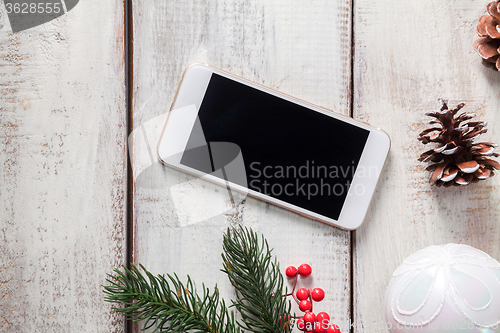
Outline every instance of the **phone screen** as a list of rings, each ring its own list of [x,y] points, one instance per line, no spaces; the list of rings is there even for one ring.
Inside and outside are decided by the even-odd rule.
[[[333,219],[338,220],[354,175],[369,135],[369,131],[323,114],[246,85],[213,73],[199,111],[198,118],[209,149],[211,143],[222,142],[233,143],[239,147],[245,166],[246,180],[238,184],[247,188]],[[200,162],[200,152],[195,149],[186,149],[181,159],[182,164],[206,173],[215,172],[213,163]],[[199,140],[193,131],[188,140],[187,147],[196,147]]]

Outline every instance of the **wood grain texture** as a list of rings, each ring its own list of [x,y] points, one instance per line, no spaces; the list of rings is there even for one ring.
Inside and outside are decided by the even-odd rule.
[[[217,0],[163,1],[158,2],[134,0],[134,76],[133,127],[147,137],[132,142],[133,167],[145,166],[141,158],[152,158],[151,163],[155,163],[155,155],[144,154],[137,141],[150,141],[154,154],[157,134],[148,121],[161,121],[171,105],[183,71],[191,63],[202,62],[343,114],[349,114],[350,88],[350,1],[333,2],[325,0],[310,2],[288,0],[276,1]],[[283,266],[308,262],[313,265],[315,281],[309,280],[308,284],[324,288],[327,293],[327,300],[320,304],[321,309],[329,312],[338,324],[346,326],[350,315],[350,236],[348,232],[308,219],[249,197],[236,207],[194,223],[199,212],[206,212],[208,200],[218,200],[217,205],[228,205],[217,193],[220,189],[201,184],[183,174],[153,164],[134,186],[134,262],[143,264],[156,274],[176,272],[182,277],[188,274],[199,283],[203,282],[212,288],[216,283],[226,299],[234,295],[225,275],[221,271],[222,234],[228,226],[238,224],[250,226],[266,236]],[[175,205],[179,197],[184,204],[182,209]]]
[[[381,324],[385,321],[384,311],[385,293],[393,272],[404,259],[416,251],[433,244],[462,243],[476,247],[500,260],[500,176],[468,187],[454,188],[431,188],[426,165],[416,160],[425,148],[416,138],[419,132],[428,127],[429,117],[424,116],[424,112],[437,109],[439,96],[448,99],[453,106],[462,101],[466,103],[465,111],[477,113],[477,118],[489,122],[489,132],[483,135],[482,140],[500,143],[499,87],[500,77],[497,73],[483,67],[480,59],[472,49],[476,23],[485,10],[486,2],[462,0],[456,1],[406,2],[357,0],[354,9],[355,50],[354,83],[354,117],[366,121],[387,131],[392,140],[391,152],[366,222],[356,233],[354,279],[355,325],[354,332],[388,332]]]
[[[112,306],[104,302],[101,285],[105,283],[106,274],[123,264],[125,255],[126,135],[126,118],[124,78],[123,1],[82,1],[69,13],[49,23],[15,34],[11,32],[4,6],[0,5],[0,332],[123,332],[124,319],[110,310]]]

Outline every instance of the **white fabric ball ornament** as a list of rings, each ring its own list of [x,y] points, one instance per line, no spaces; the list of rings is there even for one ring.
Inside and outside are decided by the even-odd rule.
[[[392,333],[414,332],[425,333],[431,332],[438,333],[487,333],[500,332],[500,263],[485,253],[470,246],[454,244],[431,246],[415,253],[406,259],[395,271],[387,292],[386,301],[386,310],[387,326]]]

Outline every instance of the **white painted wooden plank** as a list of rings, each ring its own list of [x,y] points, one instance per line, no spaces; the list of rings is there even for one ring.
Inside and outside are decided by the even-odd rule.
[[[191,63],[202,62],[344,114],[349,113],[350,67],[350,1],[333,2],[324,0],[311,2],[289,0],[277,1],[234,1],[225,0],[209,1],[156,2],[135,0],[133,4],[134,16],[134,128],[142,131],[141,126],[147,123],[150,130],[144,130],[149,139],[159,136],[152,133],[149,121],[167,112],[172,102],[183,71]],[[251,226],[268,238],[284,269],[289,264],[311,263],[315,271],[313,285],[325,289],[328,298],[317,308],[330,312],[337,322],[346,327],[350,313],[350,237],[349,233],[250,198],[236,208],[209,218],[204,221],[182,227],[182,221],[188,217],[193,221],[200,212],[205,212],[207,203],[214,200],[227,205],[219,189],[209,184],[201,185],[191,181],[184,189],[172,191],[171,187],[189,179],[185,174],[160,167],[151,167],[148,175],[143,175],[134,187],[134,262],[143,264],[156,274],[176,272],[181,276],[189,274],[199,283],[204,282],[211,288],[217,283],[226,299],[233,295],[232,289],[221,269],[222,234],[228,226],[236,224]],[[132,145],[134,166],[144,165],[140,156],[147,158],[137,143]],[[179,195],[185,204],[181,214],[174,205]],[[197,189],[196,195],[188,194],[188,187]]]
[[[355,2],[355,49],[354,116],[386,130],[392,138],[391,152],[368,217],[363,227],[356,232],[355,251],[354,293],[356,332],[387,332],[380,327],[384,320],[385,292],[394,270],[407,257],[416,251],[432,244],[462,243],[477,247],[500,260],[500,176],[465,188],[431,188],[426,165],[416,160],[426,147],[416,139],[419,132],[428,127],[429,118],[423,112],[438,109],[438,97],[448,98],[453,106],[462,101],[466,102],[466,111],[477,113],[478,118],[489,122],[489,132],[482,137],[486,141],[500,142],[500,117],[497,111],[500,105],[498,86],[500,79],[498,73],[483,67],[480,59],[471,48],[476,36],[475,29],[477,21],[484,11],[486,2],[468,1],[372,1],[360,0]]]
[[[124,78],[123,1],[82,1],[67,14],[49,23],[15,34],[11,32],[4,6],[0,4],[0,332],[124,332],[124,319],[112,311],[110,304],[105,303],[101,285],[105,283],[106,275],[125,261],[126,139],[126,116]]]

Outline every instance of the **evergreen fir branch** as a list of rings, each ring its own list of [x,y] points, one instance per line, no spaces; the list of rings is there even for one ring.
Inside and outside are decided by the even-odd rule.
[[[228,229],[223,241],[223,252],[222,256],[224,268],[222,269],[228,276],[236,290],[237,300],[232,303],[241,314],[244,324],[238,323],[240,327],[256,333],[278,333],[290,331],[290,314],[291,304],[283,295],[288,294],[283,288],[284,280],[275,257],[274,262],[267,241],[263,236],[261,242],[255,232],[247,228]]]
[[[123,307],[112,308],[134,321],[146,321],[144,330],[154,327],[154,332],[183,333],[189,331],[199,333],[239,333],[240,329],[235,322],[234,313],[228,310],[223,299],[220,298],[217,286],[211,295],[208,290],[203,284],[203,298],[198,295],[194,284],[189,275],[185,287],[176,275],[167,275],[168,279],[162,275],[154,276],[141,265],[145,277],[133,264],[131,270],[125,268],[125,273],[114,269],[115,275],[109,275],[107,281],[110,285],[104,286],[105,300],[112,303],[122,304]]]

